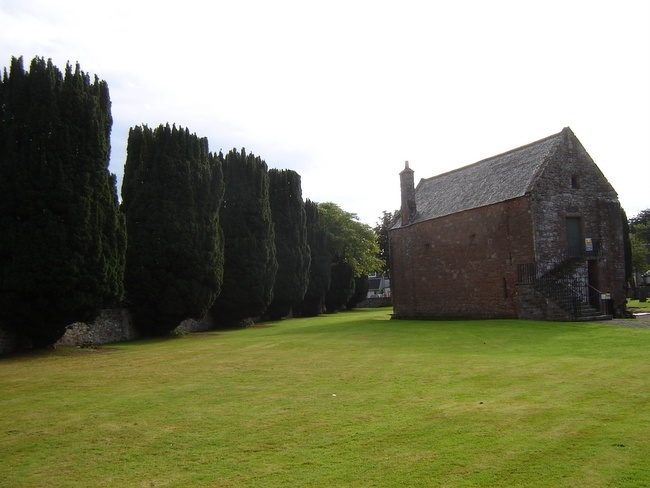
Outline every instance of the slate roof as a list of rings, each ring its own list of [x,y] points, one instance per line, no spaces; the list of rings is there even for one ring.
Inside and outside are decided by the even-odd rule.
[[[537,177],[566,135],[575,137],[568,127],[559,133],[526,145],[455,170],[426,179],[421,179],[415,190],[415,196],[417,212],[411,223],[420,222],[467,210],[497,203],[523,196],[531,190]],[[397,222],[395,226],[400,226],[402,222]]]

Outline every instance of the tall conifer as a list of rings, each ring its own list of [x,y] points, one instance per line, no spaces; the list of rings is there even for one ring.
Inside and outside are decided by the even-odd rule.
[[[325,297],[330,285],[332,256],[329,250],[327,231],[320,220],[318,203],[306,199],[305,204],[307,239],[311,255],[308,287],[296,314],[303,316],[316,316],[322,313],[325,305]]]
[[[134,311],[137,326],[144,334],[155,335],[167,333],[186,318],[203,318],[220,292],[223,274],[223,235],[219,222],[219,209],[223,195],[223,176],[219,157],[209,153],[207,139],[197,137],[186,129],[161,125],[153,131],[146,126],[132,128],[129,135],[122,195],[123,199],[122,208],[126,216],[129,239],[127,251],[126,284],[127,297]]]
[[[224,281],[223,290],[213,308],[215,319],[225,325],[235,325],[245,319],[261,316],[266,310],[272,299],[274,282],[278,266],[274,238],[274,230],[269,199],[269,181],[267,164],[259,157],[234,149],[225,156],[223,164],[225,191],[221,214],[221,218],[225,241],[224,256]]]
[[[305,294],[309,280],[310,252],[307,242],[306,218],[302,196],[301,181],[300,175],[292,170],[269,169],[269,175],[271,211],[275,230],[275,243],[278,265],[278,269],[273,290],[273,299],[266,312],[267,316],[272,319],[278,319],[289,315],[293,307],[301,302]]]
[[[354,270],[350,264],[341,260],[332,265],[330,286],[325,297],[325,305],[327,313],[334,313],[343,309],[354,294],[356,285],[355,281]]]
[[[33,58],[29,72],[24,71],[22,58],[12,58],[10,73],[5,70],[0,85],[0,227],[4,236],[0,240],[0,323],[27,337],[36,346],[51,344],[63,335],[66,326],[75,321],[94,319],[102,307],[115,305],[121,298],[123,290],[125,236],[124,223],[119,212],[115,178],[108,170],[112,122],[110,98],[107,83],[95,77],[93,81],[78,67],[66,66],[65,74],[44,58]]]
[[[354,278],[354,292],[351,297],[345,305],[345,308],[349,310],[355,308],[358,304],[366,299],[369,291],[369,277],[366,273],[361,275]]]

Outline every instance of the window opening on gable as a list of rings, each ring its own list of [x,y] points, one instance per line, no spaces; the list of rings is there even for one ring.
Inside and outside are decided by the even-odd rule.
[[[579,189],[580,188],[579,183],[578,176],[576,175],[572,175],[571,178],[571,188],[575,189]]]

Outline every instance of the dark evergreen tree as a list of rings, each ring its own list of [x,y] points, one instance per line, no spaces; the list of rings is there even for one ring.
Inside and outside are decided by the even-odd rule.
[[[275,232],[275,244],[278,267],[273,290],[273,299],[265,314],[269,319],[278,319],[289,315],[293,307],[301,302],[305,294],[309,280],[310,252],[307,242],[306,217],[302,195],[300,175],[292,170],[269,169],[269,191],[271,210]]]
[[[126,290],[128,300],[134,311],[136,325],[145,335],[156,335],[168,333],[186,318],[203,318],[220,292],[223,275],[223,235],[219,222],[219,212],[224,190],[221,159],[209,152],[207,138],[201,138],[185,129],[161,125],[153,131],[146,126],[131,128],[129,135],[122,193],[122,209],[126,217],[129,240],[127,249]]]
[[[64,75],[48,60],[33,58],[28,73],[24,70],[22,58],[12,58],[10,72],[5,69],[0,86],[0,227],[3,235],[0,241],[0,324],[28,338],[37,347],[51,344],[61,337],[71,322],[93,320],[103,307],[113,306],[120,301],[123,291],[125,236],[124,223],[119,211],[115,178],[108,170],[112,122],[110,97],[107,83],[95,77],[93,81],[78,67],[66,66]]]
[[[351,297],[348,301],[345,306],[348,310],[355,308],[358,304],[366,299],[368,294],[369,288],[369,276],[366,274],[362,274],[364,275],[359,276],[354,279],[354,292]]]
[[[353,296],[355,289],[355,281],[354,270],[350,264],[340,260],[332,265],[332,270],[330,286],[325,297],[325,305],[327,313],[335,313],[345,308],[347,303]]]
[[[316,316],[324,312],[325,296],[330,285],[331,275],[331,265],[332,259],[329,249],[327,232],[320,220],[318,204],[308,199],[305,202],[305,207],[307,234],[307,241],[309,245],[311,258],[308,287],[301,303],[294,312],[301,316]]]
[[[224,256],[225,256],[223,290],[213,307],[216,320],[227,326],[236,325],[244,319],[259,317],[265,312],[272,299],[274,282],[278,266],[274,238],[274,230],[269,199],[269,181],[267,164],[259,157],[233,149],[225,157],[223,164],[225,191],[221,212],[221,219],[225,240]]]

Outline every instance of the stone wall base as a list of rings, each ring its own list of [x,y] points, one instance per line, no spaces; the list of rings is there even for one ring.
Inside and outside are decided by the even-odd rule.
[[[380,297],[378,298],[368,298],[356,304],[354,308],[371,308],[388,307],[392,306],[392,299],[389,297]]]
[[[117,342],[124,342],[139,339],[141,335],[133,324],[133,317],[128,309],[107,309],[101,311],[99,316],[91,323],[76,322],[68,326],[64,335],[55,345],[88,347]],[[28,345],[21,343],[20,338],[10,330],[0,329],[0,356],[28,349]],[[201,332],[214,329],[216,325],[212,316],[209,314],[201,320],[187,319],[181,322],[174,331],[180,333]]]

